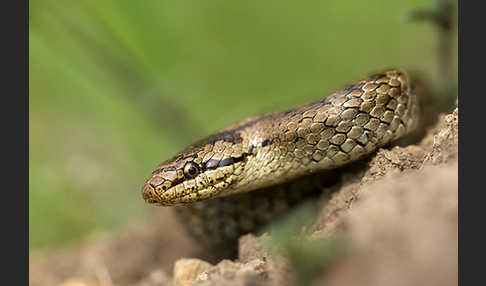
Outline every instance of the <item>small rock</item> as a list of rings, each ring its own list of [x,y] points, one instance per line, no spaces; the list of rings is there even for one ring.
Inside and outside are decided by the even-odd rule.
[[[173,277],[173,281],[175,286],[185,286],[189,285],[197,278],[199,274],[207,270],[213,266],[209,263],[205,261],[199,259],[191,258],[183,258],[176,261],[174,266]]]
[[[246,263],[235,262],[225,259],[207,271],[200,274],[192,285],[196,286],[205,286],[234,285],[238,286],[251,285],[262,285],[267,276],[265,268],[265,262],[260,259],[255,259]]]

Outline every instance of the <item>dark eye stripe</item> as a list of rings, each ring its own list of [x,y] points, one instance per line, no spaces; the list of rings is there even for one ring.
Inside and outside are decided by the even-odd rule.
[[[215,159],[211,159],[207,161],[205,167],[208,169],[214,169],[218,167],[219,162],[220,161]]]
[[[229,165],[234,163],[233,157],[230,157],[226,158],[220,161],[218,167],[228,166]]]
[[[242,156],[238,157],[230,157],[220,160],[212,159],[208,160],[205,164],[205,168],[208,169],[215,169],[217,168],[226,166],[243,161],[249,154],[248,153],[244,153]]]

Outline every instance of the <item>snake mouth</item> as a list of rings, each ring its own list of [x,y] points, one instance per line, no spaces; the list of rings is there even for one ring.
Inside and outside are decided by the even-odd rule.
[[[157,204],[160,202],[161,198],[157,195],[155,186],[151,183],[147,182],[143,185],[142,190],[142,196],[145,201],[146,202],[150,204]]]

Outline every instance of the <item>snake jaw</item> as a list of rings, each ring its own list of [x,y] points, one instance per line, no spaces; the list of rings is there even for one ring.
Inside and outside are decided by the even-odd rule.
[[[190,203],[207,199],[211,197],[216,197],[225,186],[222,186],[221,182],[213,184],[213,186],[209,185],[202,189],[197,190],[195,186],[189,187],[190,184],[195,184],[195,180],[194,179],[186,181],[168,189],[163,188],[163,185],[159,185],[155,186],[149,182],[145,183],[142,190],[143,199],[148,203],[163,206],[172,206],[183,205]],[[219,185],[223,188],[218,188]]]

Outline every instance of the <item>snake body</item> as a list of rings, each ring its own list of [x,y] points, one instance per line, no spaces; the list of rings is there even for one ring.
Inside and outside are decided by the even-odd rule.
[[[176,210],[184,225],[203,244],[214,247],[220,247],[235,240],[242,234],[254,231],[292,208],[302,199],[316,194],[316,190],[333,182],[335,168],[346,165],[407,134],[417,126],[419,104],[412,86],[405,71],[390,70],[369,76],[316,102],[281,113],[273,113],[246,119],[195,143],[157,167],[142,188],[143,199],[148,203],[166,206],[178,206]]]

